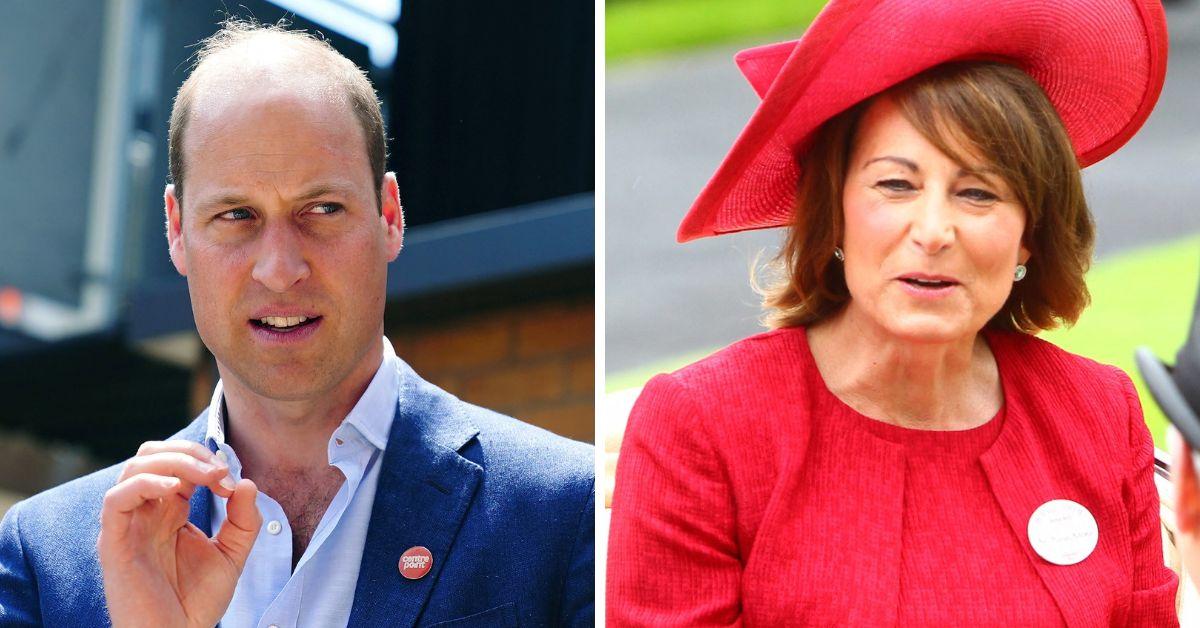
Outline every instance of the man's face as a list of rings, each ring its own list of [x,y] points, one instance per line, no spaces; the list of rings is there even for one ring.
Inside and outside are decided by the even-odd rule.
[[[261,84],[200,94],[186,133],[184,152],[186,171],[182,200],[168,186],[166,200],[171,257],[180,273],[187,276],[197,330],[219,363],[222,377],[270,399],[299,401],[325,394],[344,382],[370,376],[378,365],[386,284],[386,266],[400,250],[403,226],[394,176],[389,173],[383,183],[381,217],[362,130],[347,106],[313,94]]]

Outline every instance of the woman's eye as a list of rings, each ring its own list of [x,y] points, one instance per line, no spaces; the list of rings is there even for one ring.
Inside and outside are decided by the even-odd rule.
[[[343,208],[340,204],[334,203],[324,203],[313,206],[310,210],[311,213],[321,214],[325,215],[337,213],[343,210]]]
[[[990,202],[998,200],[998,196],[989,191],[977,188],[969,188],[959,192],[959,196],[974,202]]]
[[[242,208],[239,208],[230,210],[217,215],[220,220],[235,221],[245,220],[253,217],[253,214],[248,209]]]
[[[881,188],[887,191],[896,192],[903,192],[915,190],[915,188],[909,181],[902,179],[885,179],[877,182],[875,187]]]

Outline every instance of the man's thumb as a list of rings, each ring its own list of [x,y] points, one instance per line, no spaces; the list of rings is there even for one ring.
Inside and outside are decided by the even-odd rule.
[[[238,482],[232,495],[227,502],[227,517],[214,539],[225,549],[226,553],[235,563],[239,570],[242,569],[256,539],[262,523],[262,516],[256,505],[257,488],[253,481],[241,478]]]

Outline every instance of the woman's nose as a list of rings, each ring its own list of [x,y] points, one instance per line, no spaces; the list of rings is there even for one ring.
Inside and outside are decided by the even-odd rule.
[[[935,255],[953,244],[956,234],[954,222],[954,210],[949,200],[937,193],[924,199],[915,205],[910,228],[910,239],[928,255]]]

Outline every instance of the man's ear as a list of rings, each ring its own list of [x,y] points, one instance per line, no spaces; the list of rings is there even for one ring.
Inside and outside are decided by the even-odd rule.
[[[181,228],[181,208],[173,184],[168,184],[165,189],[164,196],[164,203],[166,219],[166,235],[168,242],[170,258],[177,271],[183,276],[187,276],[186,254],[184,249]]]
[[[405,226],[402,206],[399,197],[397,180],[394,172],[387,172],[383,179],[380,192],[381,206],[381,214],[380,219],[386,231],[386,244],[390,262],[396,258],[402,248]]]

